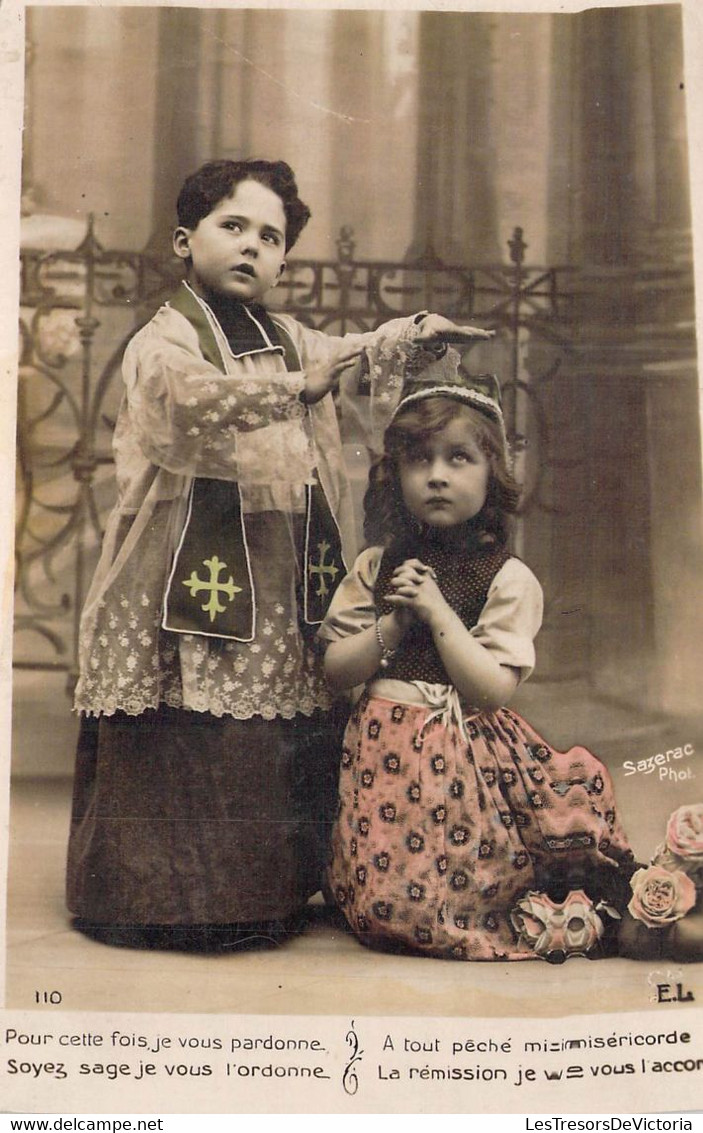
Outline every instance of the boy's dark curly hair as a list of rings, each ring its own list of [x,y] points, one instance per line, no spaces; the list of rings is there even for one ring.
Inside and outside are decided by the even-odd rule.
[[[509,539],[509,517],[517,511],[520,495],[519,487],[508,466],[503,438],[498,425],[482,412],[449,397],[437,396],[413,404],[401,411],[386,431],[384,438],[384,453],[374,461],[370,470],[368,487],[364,499],[364,533],[367,544],[389,547],[396,542],[412,536],[416,522],[405,506],[400,485],[399,461],[460,415],[467,420],[477,444],[487,457],[490,467],[486,500],[481,511],[471,523],[478,534],[484,536],[485,542],[504,547]]]
[[[311,215],[310,210],[300,198],[294,174],[290,166],[284,161],[248,160],[219,160],[206,163],[184,181],[178,197],[176,206],[179,225],[193,230],[205,216],[209,215],[220,202],[231,195],[241,181],[254,180],[270,189],[281,198],[286,218],[286,252],[295,244]]]

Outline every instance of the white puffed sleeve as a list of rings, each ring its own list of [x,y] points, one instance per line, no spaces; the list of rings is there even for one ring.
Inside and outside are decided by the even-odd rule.
[[[360,632],[374,624],[376,617],[374,598],[374,587],[378,574],[383,548],[379,547],[372,547],[361,552],[350,571],[335,592],[324,620],[318,632],[318,637],[326,641],[334,641]]]
[[[497,573],[490,587],[487,600],[476,625],[470,632],[493,656],[498,663],[520,669],[520,682],[527,679],[533,670],[535,662],[534,640],[541,626],[543,611],[543,593],[539,582],[527,566],[518,558],[510,558]]]

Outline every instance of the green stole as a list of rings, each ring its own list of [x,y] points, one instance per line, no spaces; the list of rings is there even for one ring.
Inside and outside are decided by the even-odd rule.
[[[183,528],[174,553],[164,599],[163,628],[170,631],[247,642],[256,638],[256,597],[239,486],[233,481],[194,477],[191,485]],[[319,625],[333,594],[346,572],[339,529],[321,484],[306,485],[306,509],[304,531],[303,621],[310,626]],[[168,303],[186,318],[197,332],[202,356],[224,374],[226,366],[205,309],[185,284]],[[274,322],[262,308],[256,312],[270,340],[282,350],[288,371],[303,369],[296,346],[284,328]]]

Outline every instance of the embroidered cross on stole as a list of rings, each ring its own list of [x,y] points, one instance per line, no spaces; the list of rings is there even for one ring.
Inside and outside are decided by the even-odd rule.
[[[239,487],[235,482],[198,477],[192,480],[183,529],[176,548],[166,588],[162,626],[168,630],[246,642],[254,640],[256,629],[256,598]],[[306,486],[306,509],[304,535],[303,621],[310,626],[321,623],[333,594],[346,573],[339,529],[320,482]],[[245,313],[246,352],[282,351],[288,371],[302,369],[296,346],[282,327],[276,324],[262,308],[257,308],[255,320]],[[227,370],[204,307],[187,287],[183,286],[169,304],[186,317],[197,331],[203,356],[223,372]]]

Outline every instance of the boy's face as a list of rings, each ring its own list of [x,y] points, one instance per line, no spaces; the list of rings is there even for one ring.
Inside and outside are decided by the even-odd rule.
[[[220,201],[208,215],[202,218],[195,229],[177,228],[174,235],[174,249],[181,258],[190,258],[189,281],[197,292],[206,296],[211,293],[245,302],[258,300],[278,281],[284,269],[286,219],[282,201],[271,189],[253,180],[245,180],[236,185],[232,195]]]

